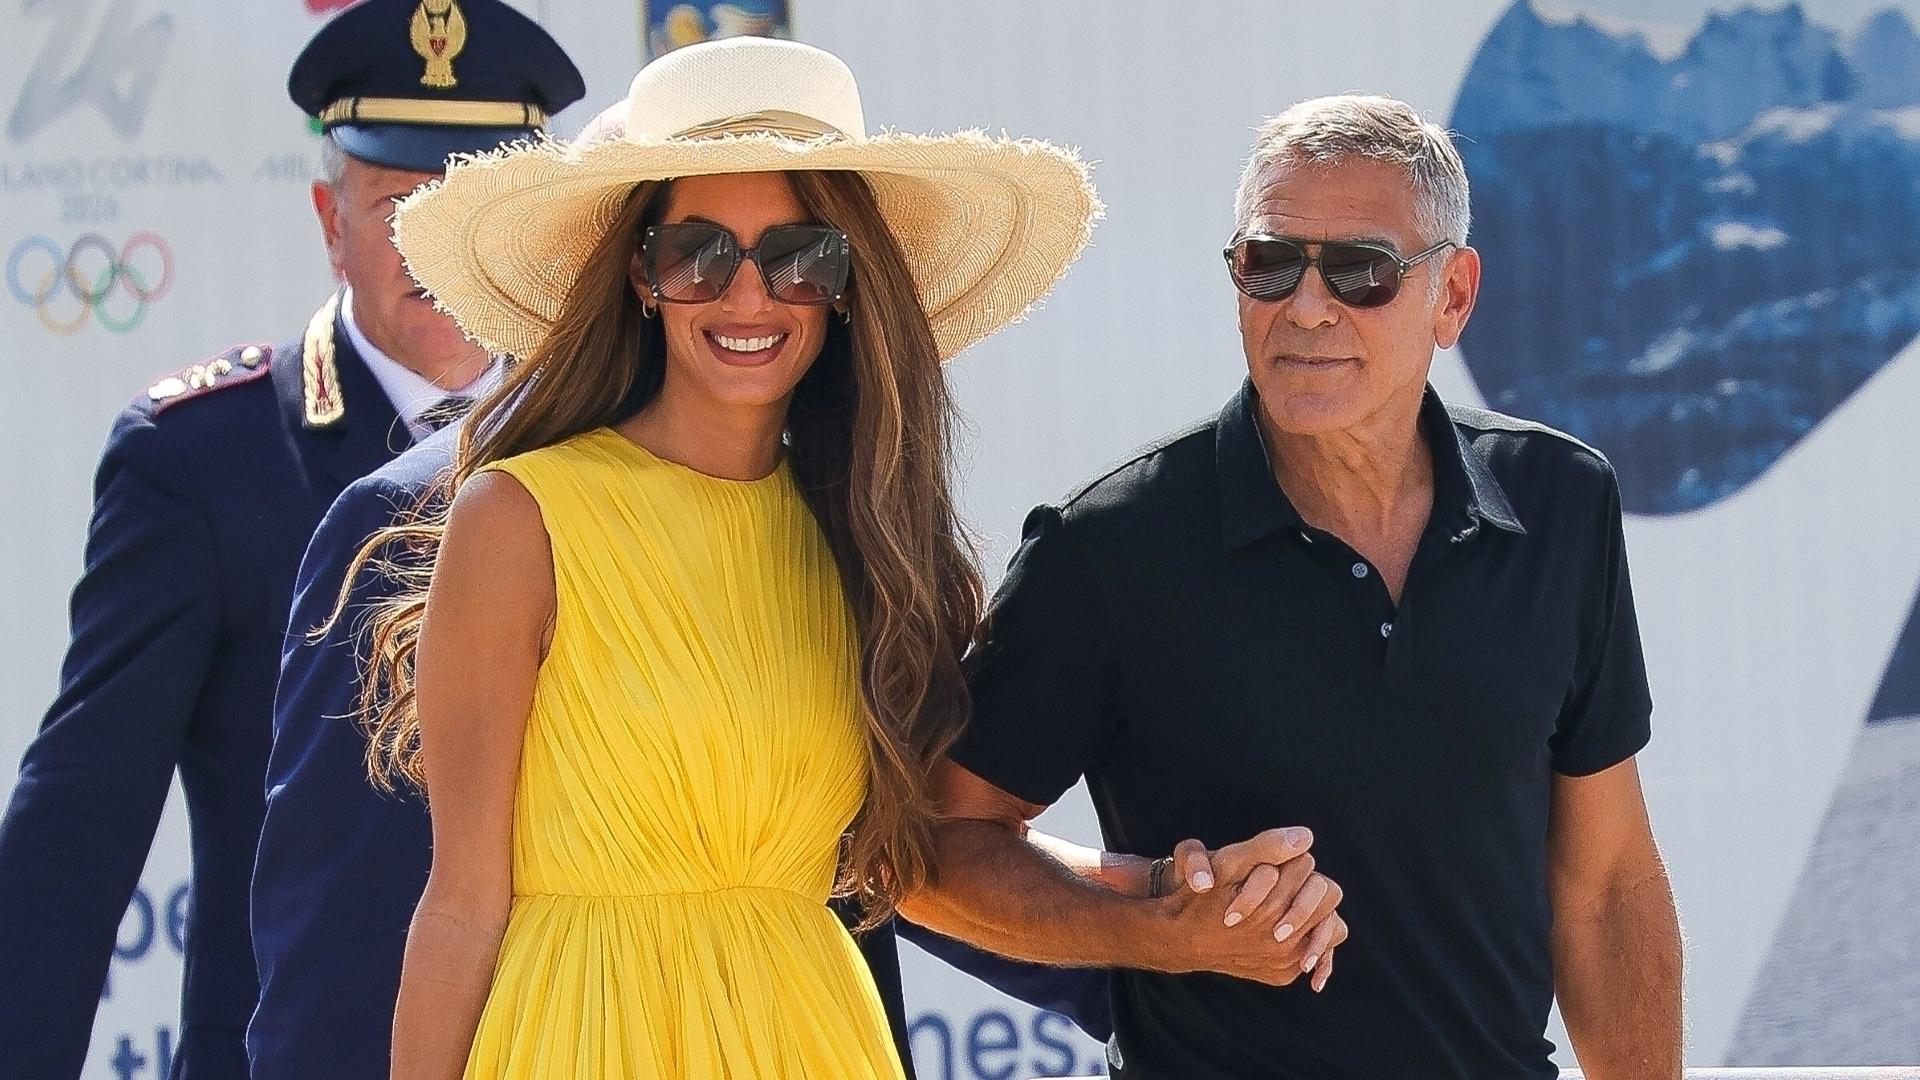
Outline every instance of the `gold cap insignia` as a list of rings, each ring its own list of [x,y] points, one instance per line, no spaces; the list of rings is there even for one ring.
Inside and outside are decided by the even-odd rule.
[[[422,0],[410,22],[410,39],[413,50],[427,63],[421,82],[423,86],[439,89],[454,88],[457,84],[451,63],[465,47],[467,32],[464,17],[455,0]]]

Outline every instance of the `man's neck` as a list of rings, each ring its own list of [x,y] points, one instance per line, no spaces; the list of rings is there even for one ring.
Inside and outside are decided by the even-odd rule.
[[[398,361],[436,386],[451,393],[466,390],[484,377],[493,363],[493,358],[481,350],[470,354],[451,358],[433,358],[418,362]]]
[[[446,355],[416,355],[411,351],[399,348],[401,343],[383,340],[381,328],[371,327],[356,318],[352,303],[353,295],[350,288],[345,294],[342,311],[344,320],[357,338],[356,347],[369,346],[381,356],[410,371],[442,390],[453,392],[468,388],[484,376],[492,365],[493,358],[477,345],[470,342]]]
[[[1329,434],[1295,435],[1279,431],[1262,405],[1256,412],[1276,480],[1303,520],[1310,526],[1341,538],[1380,569],[1396,599],[1418,540],[1431,513],[1435,489],[1431,446],[1420,429],[1420,398],[1408,402],[1395,402],[1351,428]]]

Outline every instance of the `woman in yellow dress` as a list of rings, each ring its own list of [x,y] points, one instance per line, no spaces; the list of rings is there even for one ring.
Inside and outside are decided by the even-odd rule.
[[[824,903],[835,890],[860,896],[873,922],[927,876],[930,824],[926,775],[966,720],[959,660],[979,614],[981,585],[958,531],[947,479],[953,408],[940,362],[1022,314],[1083,248],[1099,207],[1077,158],[1044,144],[982,137],[866,136],[853,76],[830,54],[789,42],[734,38],[669,53],[635,77],[623,137],[586,146],[546,143],[461,164],[399,208],[395,235],[414,275],[481,342],[522,362],[468,423],[451,477],[451,509],[385,538],[435,547],[435,564],[411,595],[376,614],[368,716],[376,758],[429,795],[435,860],[408,939],[394,1034],[393,1077],[864,1080],[902,1073],[875,989],[850,937]]]

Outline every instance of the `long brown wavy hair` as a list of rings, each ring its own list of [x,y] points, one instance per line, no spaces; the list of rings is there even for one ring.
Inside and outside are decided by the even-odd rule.
[[[914,290],[909,269],[865,179],[855,172],[788,172],[795,194],[816,220],[846,232],[854,252],[844,320],[831,318],[821,353],[796,388],[787,417],[784,453],[833,554],[860,640],[860,676],[869,779],[867,796],[846,837],[838,892],[861,899],[869,926],[885,920],[899,899],[932,875],[930,771],[959,735],[970,706],[960,660],[978,625],[984,589],[949,491],[949,463],[957,415],[926,314]],[[398,580],[399,595],[374,607],[366,622],[371,658],[359,701],[370,777],[385,791],[404,781],[424,793],[413,667],[434,559],[453,495],[480,467],[622,421],[653,401],[665,378],[665,341],[659,320],[647,317],[627,273],[642,231],[662,213],[667,184],[636,185],[587,261],[539,351],[517,363],[502,386],[477,405],[462,433],[449,477],[407,519],[369,539],[348,575],[334,619],[341,617],[352,585],[370,565]]]

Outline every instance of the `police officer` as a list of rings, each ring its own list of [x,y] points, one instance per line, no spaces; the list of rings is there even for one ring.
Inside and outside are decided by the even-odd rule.
[[[192,886],[176,1079],[246,1080],[243,1033],[258,993],[248,922],[248,888],[261,821],[273,691],[298,561],[321,514],[345,485],[380,466],[486,384],[494,361],[465,340],[404,273],[387,225],[393,201],[442,171],[447,156],[530,136],[585,91],[578,71],[545,31],[499,0],[366,0],[323,26],[293,67],[289,91],[324,128],[323,174],[312,194],[331,264],[343,285],[289,344],[236,347],[153,383],[115,422],[99,468],[83,575],[72,597],[72,635],[58,695],[26,753],[0,832],[0,1078],[55,1080],[80,1074],[120,921],[141,872],[176,768],[185,791],[192,830]]]

